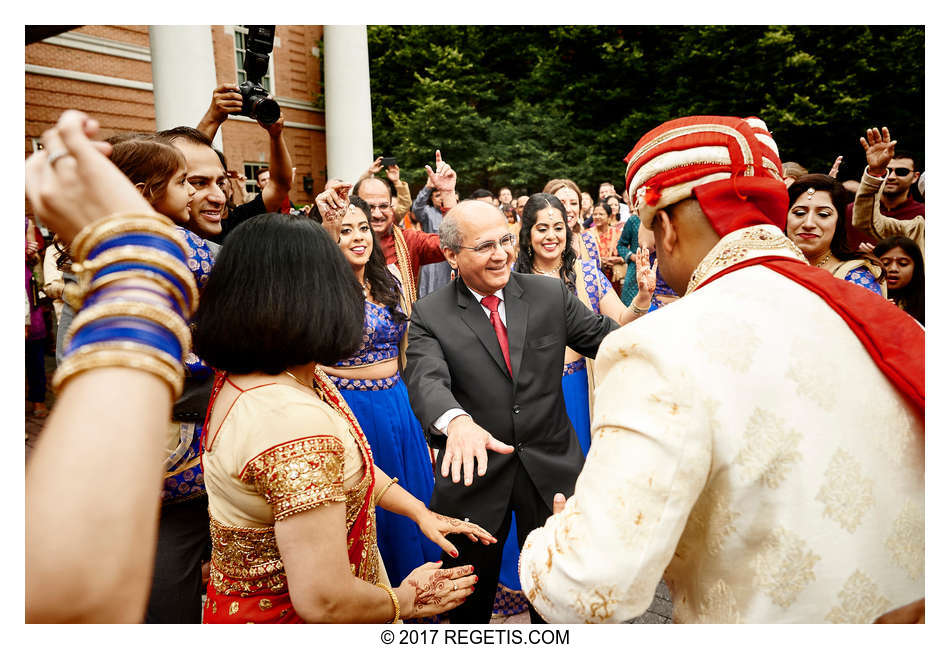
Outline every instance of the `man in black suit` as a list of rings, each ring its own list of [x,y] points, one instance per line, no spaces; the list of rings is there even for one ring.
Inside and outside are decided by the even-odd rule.
[[[565,345],[592,358],[606,335],[618,326],[612,320],[588,310],[559,279],[510,272],[516,249],[504,215],[490,204],[468,200],[449,211],[440,228],[441,246],[446,259],[459,275],[454,282],[416,302],[411,316],[406,372],[411,404],[432,446],[440,450],[441,470],[437,473],[431,508],[444,514],[473,521],[503,540],[509,532],[512,509],[517,513],[519,547],[531,530],[542,525],[550,514],[555,492],[571,495],[584,458],[566,411],[560,383]],[[483,545],[462,539],[457,557],[442,555],[446,566],[472,564],[479,578],[473,594],[449,616],[456,623],[486,623],[490,620],[504,544]],[[531,609],[532,622],[544,621]]]

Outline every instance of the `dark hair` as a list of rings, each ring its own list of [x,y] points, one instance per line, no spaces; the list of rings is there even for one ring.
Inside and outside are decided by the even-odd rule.
[[[891,159],[910,159],[912,162],[912,170],[917,172],[916,161],[916,157],[910,152],[906,150],[896,150],[893,155]]]
[[[469,197],[470,199],[489,198],[494,198],[492,192],[486,189],[481,188],[473,191]]]
[[[889,292],[888,297],[894,299],[906,312],[924,325],[925,303],[924,262],[922,253],[918,245],[912,240],[903,236],[897,235],[882,240],[874,247],[873,254],[879,258],[895,248],[900,248],[913,260],[914,268],[910,281],[904,288]]]
[[[387,177],[385,180],[374,176],[369,176],[358,180],[351,190],[351,196],[357,196],[362,185],[365,181],[375,180],[384,184],[388,190],[391,198],[396,197],[396,191],[395,186]]]
[[[186,162],[182,153],[170,144],[156,140],[135,137],[120,139],[114,145],[109,159],[135,184],[143,183],[142,194],[151,205],[157,202],[165,195],[168,184],[176,173],[186,168]]]
[[[567,225],[568,219],[566,210],[560,200],[550,193],[536,193],[530,196],[523,209],[519,237],[519,251],[514,267],[515,272],[531,273],[535,254],[531,241],[531,231],[537,220],[537,213],[545,208],[552,207],[560,211],[565,227],[565,247],[561,257],[561,266],[559,273],[561,278],[573,293],[575,286],[576,275],[574,269],[576,257],[573,247],[573,233]]]
[[[197,354],[215,369],[238,374],[258,372],[274,375],[290,367],[315,361],[324,365],[330,365],[353,354],[361,346],[364,311],[362,291],[342,253],[321,226],[305,217],[276,213],[265,213],[252,218],[233,229],[216,259],[195,315],[194,345]]]
[[[222,215],[222,220],[226,219],[232,212],[236,206],[233,201],[233,193],[230,182],[230,178],[229,176],[227,184],[229,191],[225,192],[226,200],[224,213]],[[218,157],[221,164],[227,174],[228,169],[228,164],[225,156],[222,151],[212,147]],[[189,220],[189,225],[193,224],[194,220]],[[196,232],[196,234],[202,235],[202,232]]]
[[[269,173],[270,172],[269,167],[260,167],[255,173],[255,180],[259,180],[261,174],[265,172]]]
[[[371,253],[364,270],[364,280],[368,282],[371,295],[378,303],[387,308],[393,321],[397,323],[407,321],[407,316],[399,309],[401,294],[398,283],[392,273],[388,270],[382,250],[375,232],[370,228],[373,244]],[[350,196],[350,204],[359,209],[365,214],[367,221],[371,223],[371,212],[367,203],[357,196]]]
[[[212,140],[208,138],[205,134],[195,128],[184,126],[180,126],[160,131],[155,134],[158,138],[173,144],[176,140],[184,140],[192,144],[199,145],[204,145],[214,149]]]
[[[846,221],[847,217],[848,192],[836,179],[826,174],[807,174],[798,178],[793,184],[788,187],[789,203],[789,210],[802,193],[811,188],[817,191],[825,191],[830,194],[833,206],[837,213],[837,217],[835,229],[830,246],[831,253],[838,259],[842,261],[861,259],[870,263],[876,270],[876,275],[879,280],[885,273],[877,260],[867,255],[853,250],[848,246]]]

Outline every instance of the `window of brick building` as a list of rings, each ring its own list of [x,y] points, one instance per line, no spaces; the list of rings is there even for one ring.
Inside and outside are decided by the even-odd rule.
[[[244,162],[244,174],[247,179],[245,189],[245,191],[249,196],[260,192],[256,178],[256,175],[259,170],[263,168],[268,167],[268,163],[258,162]]]

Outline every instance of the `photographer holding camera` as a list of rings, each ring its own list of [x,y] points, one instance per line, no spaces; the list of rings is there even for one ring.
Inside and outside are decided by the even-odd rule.
[[[274,35],[274,26],[248,26],[244,67],[247,80],[239,86],[232,84],[223,84],[214,89],[210,106],[196,128],[211,141],[220,127],[231,115],[241,115],[255,119],[269,135],[269,180],[253,200],[230,210],[230,214],[220,213],[215,220],[214,209],[204,211],[207,217],[203,216],[202,201],[194,200],[192,204],[192,222],[187,226],[208,240],[222,243],[230,231],[242,222],[260,213],[277,212],[288,199],[293,183],[292,161],[283,134],[284,121],[279,106],[260,83],[266,73]]]

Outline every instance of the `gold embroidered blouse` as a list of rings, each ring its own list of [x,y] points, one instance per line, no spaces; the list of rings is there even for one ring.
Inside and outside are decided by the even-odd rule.
[[[253,594],[263,589],[275,592],[287,592],[286,578],[274,533],[274,522],[328,503],[345,502],[347,526],[351,525],[365,496],[369,481],[364,479],[364,458],[345,421],[326,404],[291,386],[273,384],[250,389],[240,394],[218,429],[209,430],[203,457],[204,474],[209,500],[212,540],[212,582],[218,592],[224,594]],[[368,576],[374,581],[388,582],[373,542],[377,566]]]

